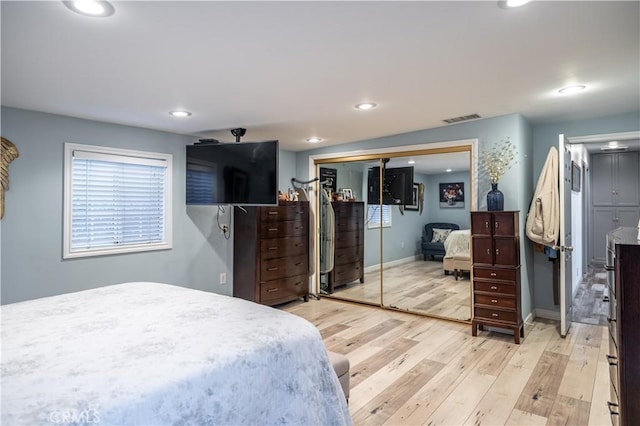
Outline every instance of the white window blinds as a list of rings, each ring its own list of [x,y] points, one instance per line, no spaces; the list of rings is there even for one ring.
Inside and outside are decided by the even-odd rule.
[[[368,218],[367,223],[369,229],[374,228],[379,228],[382,224],[382,227],[392,227],[392,214],[391,205],[376,205],[368,205]]]
[[[159,154],[82,145],[66,144],[65,163],[65,232],[64,257],[74,257],[171,248],[170,216],[171,206],[171,155]]]

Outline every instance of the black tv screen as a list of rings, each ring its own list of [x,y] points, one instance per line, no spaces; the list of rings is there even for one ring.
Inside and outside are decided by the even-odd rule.
[[[269,141],[265,142],[253,142],[202,144],[186,146],[186,204],[191,205],[231,204],[240,205],[278,205],[278,141]]]
[[[380,202],[380,167],[374,167],[369,169],[368,174],[368,196],[367,201],[369,204],[400,205],[412,204],[413,198],[413,191],[414,169],[412,166],[409,167],[387,168],[383,169],[384,173],[383,179],[382,198],[382,202]]]

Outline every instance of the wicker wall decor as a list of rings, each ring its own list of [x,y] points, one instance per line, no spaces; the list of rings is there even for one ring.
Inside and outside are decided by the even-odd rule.
[[[1,137],[0,164],[0,219],[2,219],[4,215],[4,191],[9,189],[9,175],[8,166],[13,160],[19,156],[16,146],[11,142],[3,137]]]

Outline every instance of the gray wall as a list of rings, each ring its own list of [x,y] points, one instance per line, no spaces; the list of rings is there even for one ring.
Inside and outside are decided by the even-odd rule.
[[[194,141],[192,137],[10,108],[1,108],[2,134],[18,147],[20,155],[10,166],[10,190],[6,194],[6,208],[1,234],[2,276],[1,300],[3,304],[130,281],[157,281],[225,294],[231,294],[232,240],[226,240],[218,230],[214,220],[217,208],[204,206],[186,208],[184,184],[185,174],[185,145]],[[172,154],[174,163],[173,190],[173,250],[105,256],[62,260],[63,186],[63,146],[64,142],[70,142],[159,152]],[[228,285],[218,285],[220,272],[229,274]]]
[[[532,183],[534,189],[551,146],[558,146],[558,134],[564,134],[569,137],[585,136],[621,132],[636,131],[640,130],[640,111],[630,113],[581,121],[565,122],[534,126],[533,131],[533,165],[534,173]],[[535,287],[534,304],[537,309],[541,309],[559,312],[559,306],[553,304],[552,264],[543,254],[535,252],[533,261],[535,278]]]

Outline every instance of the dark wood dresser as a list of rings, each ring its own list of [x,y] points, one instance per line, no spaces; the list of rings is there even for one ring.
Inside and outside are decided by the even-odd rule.
[[[474,300],[473,305],[472,335],[476,337],[478,328],[482,331],[484,326],[509,329],[513,330],[515,343],[520,344],[520,337],[524,337],[524,327],[521,311],[520,286],[519,211],[483,211],[481,212],[471,212],[473,287]]]
[[[329,293],[333,293],[335,287],[341,286],[357,280],[364,283],[364,202],[338,202],[332,202],[335,216],[335,231],[334,242],[335,246],[334,263],[334,269],[329,273],[328,282],[328,289]]]
[[[612,425],[640,425],[640,241],[638,241],[638,228],[619,228],[607,234],[607,256],[606,260],[607,280],[609,288],[609,352],[607,356],[610,374],[610,399],[608,403]]]
[[[309,278],[309,202],[280,202],[279,206],[246,207],[246,213],[239,208],[234,208],[234,243],[233,296],[268,305],[281,304],[301,297],[308,302]]]

